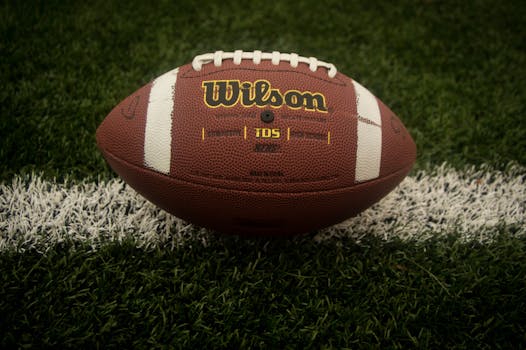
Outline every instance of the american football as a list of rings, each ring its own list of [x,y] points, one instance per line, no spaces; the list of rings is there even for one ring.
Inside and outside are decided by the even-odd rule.
[[[361,212],[382,198],[401,182],[411,169],[416,157],[416,146],[403,124],[394,113],[362,85],[338,71],[334,65],[315,58],[277,52],[237,52],[217,52],[196,56],[191,63],[167,72],[133,93],[114,108],[99,126],[96,135],[98,146],[109,164],[130,186],[153,203],[176,216],[195,224],[222,232],[245,235],[264,235],[283,236],[308,232],[336,224]]]

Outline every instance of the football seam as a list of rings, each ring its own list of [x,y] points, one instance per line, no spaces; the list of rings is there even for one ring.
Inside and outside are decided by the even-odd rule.
[[[393,176],[395,176],[403,172],[408,173],[413,166],[414,162],[409,163],[403,167],[384,176],[364,182],[360,182],[350,186],[339,187],[326,190],[304,191],[297,191],[289,192],[283,191],[275,192],[267,191],[245,190],[236,189],[228,187],[207,185],[186,180],[177,177],[173,177],[153,170],[146,167],[142,167],[116,156],[105,148],[101,147],[101,151],[106,155],[109,156],[118,161],[141,171],[147,171],[155,174],[155,175],[164,177],[186,183],[187,184],[218,190],[231,191],[243,193],[252,193],[274,195],[297,195],[321,193],[325,194],[333,192],[339,192],[357,188],[367,185],[370,185],[387,179]]]

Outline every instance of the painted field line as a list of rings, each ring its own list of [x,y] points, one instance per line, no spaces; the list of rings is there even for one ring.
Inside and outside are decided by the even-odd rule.
[[[499,229],[505,228],[517,236],[526,235],[526,169],[516,166],[511,167],[505,172],[495,171],[487,167],[469,167],[462,172],[443,165],[430,172],[420,172],[413,176],[408,177],[392,192],[378,203],[358,216],[320,232],[316,238],[322,240],[335,237],[351,236],[357,239],[371,233],[387,240],[398,238],[405,240],[425,240],[443,235],[457,234],[465,241],[488,242],[495,238]]]
[[[155,207],[118,179],[106,182],[60,183],[43,179],[35,175],[28,178],[15,177],[11,182],[0,184],[0,251],[14,248],[21,251],[33,248],[44,251],[58,244],[70,241],[87,243],[95,248],[105,242],[132,239],[141,247],[176,247],[196,237],[204,243],[211,234],[205,230],[196,230],[189,224]],[[462,239],[486,242],[494,238],[499,228],[506,227],[515,235],[520,236],[526,234],[526,173],[524,169],[516,166],[505,172],[494,171],[484,167],[459,171],[443,165],[430,172],[420,172],[405,179],[399,187],[377,204],[360,215],[327,229],[321,230],[313,239],[319,241],[349,237],[358,240],[364,236],[372,234],[387,240],[397,237],[406,240],[425,240],[439,235],[460,234]]]

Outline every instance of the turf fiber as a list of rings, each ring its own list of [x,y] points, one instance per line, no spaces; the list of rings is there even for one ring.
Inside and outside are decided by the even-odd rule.
[[[177,1],[1,2],[0,12],[0,181],[10,181],[14,175],[36,172],[47,178],[94,179],[115,177],[96,148],[94,134],[98,124],[116,103],[161,73],[190,61],[198,53],[235,49],[292,52],[334,63],[338,69],[366,86],[400,116],[418,144],[417,169],[428,169],[445,162],[456,168],[486,164],[502,170],[511,162],[526,166],[526,44],[526,3],[522,1],[310,1],[292,2]],[[173,250],[135,248],[133,242],[112,243],[95,251],[79,242],[76,246],[58,245],[44,254],[34,251],[1,253],[0,258],[0,348],[36,347],[77,348],[455,348],[526,348],[526,241],[504,227],[493,243],[462,242],[455,235],[425,242],[386,241],[370,236],[358,242],[342,239],[317,243],[307,238],[294,240],[249,240],[211,235],[207,245],[195,241]]]
[[[198,244],[176,252],[161,250],[146,252],[127,244],[107,246],[96,254],[86,251],[56,250],[48,254],[9,254],[0,257],[0,287],[3,321],[0,330],[3,334],[2,347],[27,344],[83,346],[96,345],[106,348],[138,347],[145,348],[166,344],[188,348],[325,348],[383,347],[460,348],[509,347],[526,342],[524,321],[526,314],[525,239],[509,241],[505,236],[491,245],[459,244],[453,239],[431,241],[421,246],[367,239],[359,245],[352,242],[314,245],[287,241],[241,241],[235,238],[220,238],[206,247]]]

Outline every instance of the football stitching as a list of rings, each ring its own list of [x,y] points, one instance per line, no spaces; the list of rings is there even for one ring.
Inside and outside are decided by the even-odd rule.
[[[285,69],[269,69],[237,67],[228,68],[220,69],[215,68],[213,72],[203,73],[197,72],[190,67],[188,68],[184,68],[183,72],[179,71],[180,78],[184,78],[188,79],[199,78],[209,76],[215,74],[219,72],[236,71],[268,72],[289,73],[294,73],[299,74],[321,81],[339,86],[349,86],[345,82],[338,77],[327,79],[322,78],[303,72],[295,70]],[[193,72],[196,75],[192,75]]]

